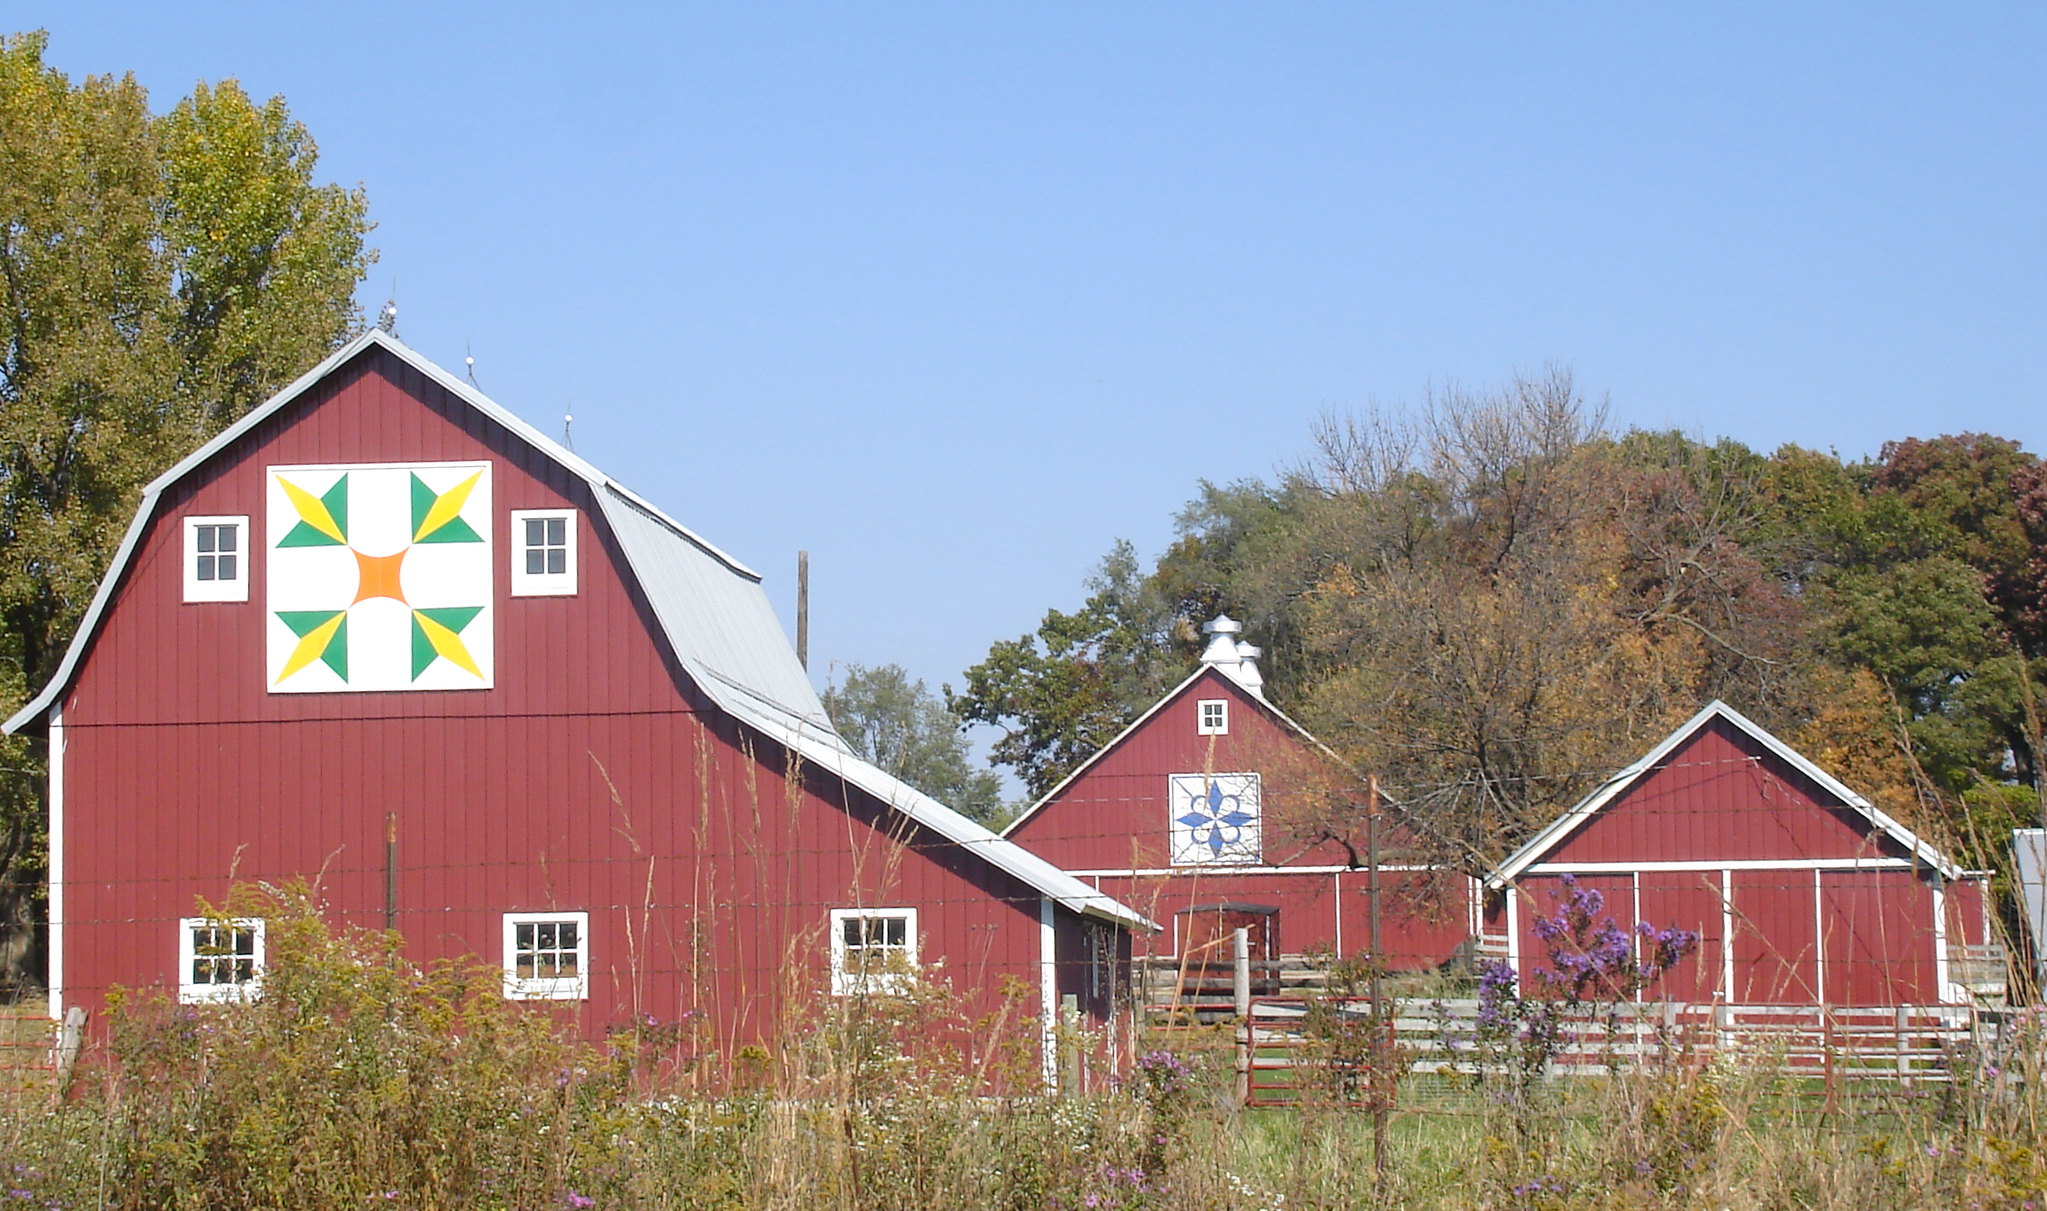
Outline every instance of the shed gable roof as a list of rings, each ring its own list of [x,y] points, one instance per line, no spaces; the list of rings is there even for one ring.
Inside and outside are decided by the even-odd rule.
[[[1500,888],[1549,855],[1591,819],[1656,768],[1690,738],[1716,719],[1721,719],[1812,780],[1825,793],[1864,818],[1874,831],[1881,831],[1930,868],[1949,878],[1961,877],[1961,868],[1856,792],[1723,701],[1714,700],[1637,761],[1621,769],[1498,865],[1486,878],[1488,888]]]
[[[715,705],[790,750],[1073,911],[1149,928],[1146,918],[872,765],[851,751],[829,722],[821,702],[782,631],[755,572],[388,333],[374,328],[353,340],[152,481],[55,674],[39,694],[0,728],[10,734],[40,721],[61,699],[105,621],[108,609],[166,490],[360,355],[377,348],[389,353],[586,483],[659,623],[663,637],[691,680]]]

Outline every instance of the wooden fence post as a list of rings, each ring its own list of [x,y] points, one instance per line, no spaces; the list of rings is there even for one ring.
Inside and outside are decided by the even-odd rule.
[[[1836,1061],[1833,1017],[1826,1005],[1822,1004],[1819,1009],[1824,1068],[1825,1112],[1830,1114],[1837,1109]]]
[[[58,1032],[52,1055],[55,1094],[60,1098],[68,1085],[73,1068],[82,1045],[82,1036],[87,1014],[83,1007],[73,1006],[67,1010]]]
[[[1901,1083],[1906,1082],[1911,1070],[1907,1045],[1908,1011],[1906,1006],[1900,1005],[1895,1008],[1895,1034],[1897,1053],[1896,1061]]]

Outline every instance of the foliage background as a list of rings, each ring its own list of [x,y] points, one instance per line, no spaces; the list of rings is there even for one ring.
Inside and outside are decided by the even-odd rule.
[[[364,191],[314,183],[318,148],[279,97],[258,104],[232,80],[203,84],[158,115],[132,76],[71,79],[46,63],[44,33],[0,36],[0,432],[0,714],[10,715],[48,681],[149,479],[326,355],[359,320],[352,293],[373,259]],[[29,972],[44,858],[43,763],[39,740],[18,736],[0,740],[0,985]]]
[[[1147,570],[1124,542],[1106,556],[1079,612],[1049,611],[1035,632],[994,644],[952,703],[963,720],[1002,727],[993,755],[1040,795],[1193,667],[1202,621],[1226,611],[1263,647],[1267,694],[1361,769],[1375,771],[1452,861],[1495,860],[1713,698],[1724,699],[1787,739],[1893,814],[1996,867],[2013,828],[2040,820],[2041,687],[2047,662],[2047,470],[2016,442],[1980,433],[1897,440],[1861,462],[1791,446],[1764,455],[1734,440],[1612,428],[1565,371],[1555,369],[1492,391],[1439,391],[1414,409],[1327,415],[1307,456],[1274,479],[1204,485],[1178,518],[1178,538]],[[1328,822],[1304,817],[1295,832],[1322,830]]]

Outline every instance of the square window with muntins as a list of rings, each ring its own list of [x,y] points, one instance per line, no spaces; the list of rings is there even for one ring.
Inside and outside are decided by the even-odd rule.
[[[248,563],[247,558],[249,519],[245,516],[192,516],[184,519],[183,598],[186,602],[244,602],[248,600]]]
[[[574,595],[577,591],[577,527],[575,510],[515,510],[511,512],[512,526],[511,595],[516,596]]]
[[[505,967],[506,995],[513,999],[588,999],[588,914],[584,912],[556,912],[552,913],[510,913],[505,915]]]
[[[1197,707],[1197,735],[1220,735],[1227,734],[1229,729],[1228,714],[1228,701],[1224,699],[1198,700]]]
[[[917,911],[913,908],[889,909],[835,909],[830,912],[831,937],[832,990],[835,995],[853,995],[861,993],[895,993],[907,990],[917,967]]]
[[[180,920],[180,1001],[187,1003],[219,1002],[247,999],[259,991],[264,961],[264,921],[251,918],[187,918]]]

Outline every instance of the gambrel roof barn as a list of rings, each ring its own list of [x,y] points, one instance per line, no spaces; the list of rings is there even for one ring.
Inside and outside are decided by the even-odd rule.
[[[153,482],[55,678],[6,728],[47,731],[51,774],[51,979],[54,1004],[97,1006],[113,985],[162,986],[193,1000],[240,996],[263,963],[261,922],[224,927],[194,919],[196,898],[221,899],[233,881],[313,879],[335,919],[376,927],[392,919],[418,959],[475,955],[504,964],[509,995],[572,1002],[592,1034],[631,1016],[700,1017],[716,1050],[771,1037],[794,997],[858,991],[906,964],[943,973],[977,997],[1013,978],[1034,988],[1048,1020],[1064,994],[1102,1020],[1138,914],[856,757],[835,733],[751,570],[386,333],[369,331]]]

